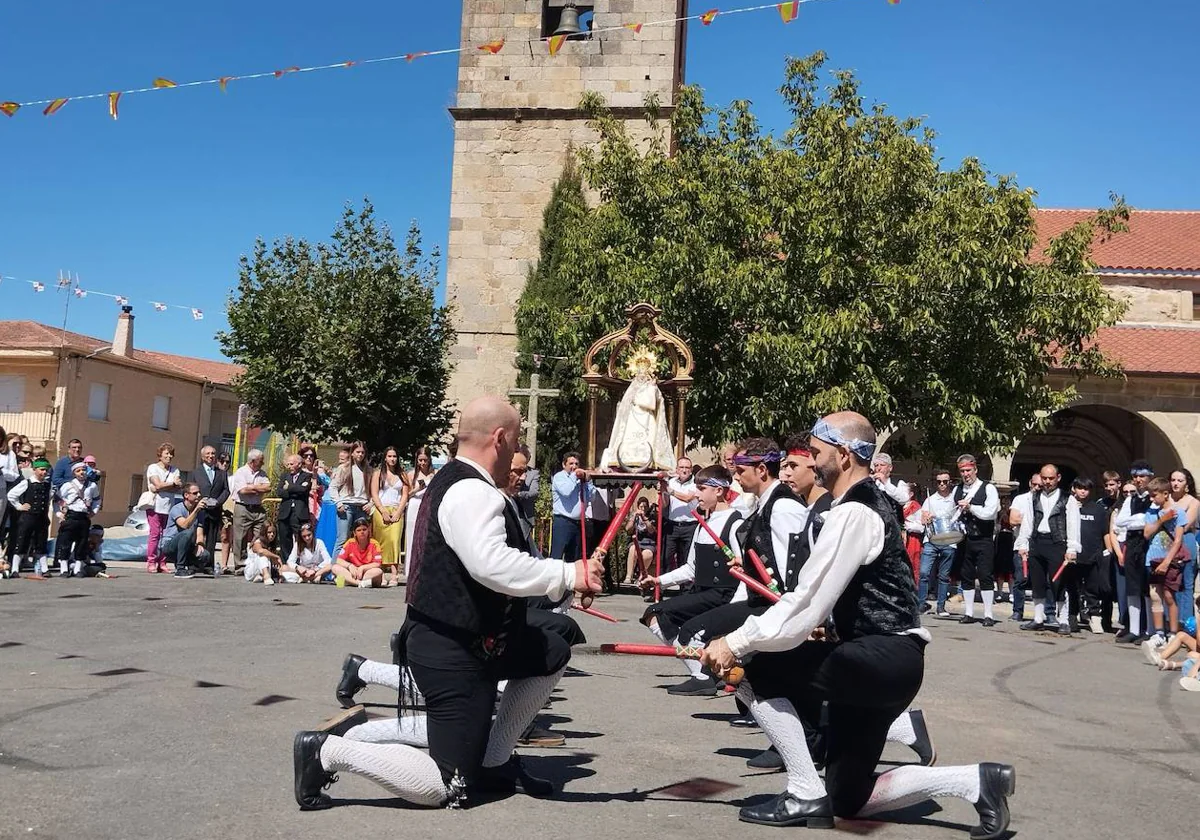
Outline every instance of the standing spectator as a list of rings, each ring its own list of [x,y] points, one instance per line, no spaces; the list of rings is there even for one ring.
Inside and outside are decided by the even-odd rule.
[[[527,465],[519,487],[514,495],[518,507],[523,518],[530,522],[534,522],[536,518],[536,504],[540,490],[540,471],[534,467]],[[528,446],[521,444],[517,450],[522,456],[527,464],[531,462],[531,452]],[[531,536],[529,541],[533,541]]]
[[[380,547],[383,568],[392,568],[393,575],[398,576],[401,541],[403,534],[405,509],[408,503],[409,490],[407,477],[399,463],[398,449],[388,446],[378,469],[372,474],[370,484],[371,491],[373,536]]]
[[[1119,621],[1125,622],[1125,583],[1123,561],[1118,562],[1119,545],[1115,537],[1112,522],[1117,509],[1123,499],[1121,475],[1115,471],[1110,470],[1103,473],[1104,495],[1097,502],[1105,509],[1107,527],[1106,525],[1105,545],[1107,556],[1108,579],[1105,585],[1101,585],[1100,609],[1101,627],[1104,632],[1109,633],[1113,631],[1112,621],[1114,600],[1119,608]]]
[[[691,514],[699,505],[699,495],[692,476],[693,468],[692,461],[685,456],[678,459],[675,477],[668,482],[668,495],[669,505],[664,522],[664,536],[662,566],[662,572],[669,572],[686,559],[697,522]]]
[[[1171,495],[1172,505],[1178,512],[1184,527],[1183,541],[1180,557],[1182,561],[1182,589],[1178,596],[1179,616],[1180,623],[1195,616],[1194,594],[1197,562],[1197,519],[1200,512],[1200,504],[1195,495],[1194,481],[1191,472],[1181,467],[1170,474]]]
[[[890,455],[881,452],[875,454],[872,461],[872,475],[877,486],[902,507],[907,504],[910,494],[908,484],[902,480],[892,483],[891,478],[893,467],[893,462]]]
[[[1151,502],[1148,486],[1154,475],[1153,469],[1149,462],[1139,458],[1131,464],[1130,473],[1133,492],[1124,499],[1114,519],[1114,527],[1124,530],[1124,543],[1122,557],[1126,583],[1126,596],[1128,616],[1125,629],[1113,639],[1118,643],[1139,644],[1149,639],[1149,616],[1143,613],[1144,601],[1148,594],[1146,563],[1147,540],[1144,533],[1147,512],[1150,508]]]
[[[353,522],[363,517],[364,509],[370,500],[367,479],[369,470],[366,464],[366,450],[362,441],[347,445],[345,449],[349,456],[349,462],[335,474],[331,482],[331,487],[337,495],[337,535],[333,555],[338,558],[342,546],[347,539]]]
[[[202,521],[204,510],[201,500],[201,493],[197,484],[189,483],[184,487],[182,500],[174,504],[169,511],[168,520],[162,534],[163,549],[173,560],[175,567],[174,578],[179,579],[189,579],[195,577],[195,567],[204,568],[213,561],[206,556]]]
[[[914,581],[919,583],[923,537],[925,529],[921,516],[922,510],[921,503],[916,500],[912,486],[906,485],[909,498],[907,502],[903,507],[905,538],[905,549],[913,569]]]
[[[210,445],[204,445],[201,450],[201,463],[195,472],[196,482],[201,491],[202,523],[206,550],[214,564],[214,575],[218,570],[215,563],[215,549],[222,527],[224,505],[230,495],[228,473],[218,466],[216,449]],[[222,565],[228,566],[228,556],[223,554]]]
[[[6,577],[19,577],[22,558],[27,557],[33,562],[33,572],[36,577],[48,573],[47,542],[52,502],[52,487],[49,475],[52,467],[47,459],[40,458],[32,463],[33,477],[20,480],[7,494],[8,506],[17,514],[17,528],[15,537],[10,540],[9,548],[15,552],[4,566]]]
[[[1103,634],[1101,596],[1108,586],[1111,553],[1106,544],[1109,527],[1108,510],[1096,499],[1092,497],[1093,483],[1089,478],[1081,477],[1072,482],[1072,492],[1080,505],[1081,551],[1077,561],[1082,581],[1082,595],[1085,620],[1093,634]]]
[[[302,443],[298,450],[302,469],[313,476],[312,488],[308,505],[310,516],[309,520],[315,527],[319,519],[322,500],[329,482],[327,477],[323,482],[321,465],[317,458],[316,448],[310,443]]]
[[[270,480],[262,468],[264,460],[263,451],[252,448],[247,454],[247,463],[236,471],[230,483],[230,488],[234,506],[230,551],[235,573],[241,568],[244,547],[255,540],[266,521],[266,513],[262,502],[264,495],[270,491]]]
[[[613,490],[599,488],[593,488],[585,508],[585,517],[587,528],[587,545],[589,552],[600,543],[612,520]],[[604,563],[602,577],[604,592],[611,593],[614,588],[612,577],[611,563],[606,558]]]
[[[220,513],[219,542],[222,561],[222,574],[231,574],[230,552],[232,517],[232,496],[230,492],[221,508]],[[230,470],[231,458],[228,452],[222,451],[217,455],[216,466],[226,474],[228,487],[231,480]]]
[[[423,446],[418,449],[414,458],[414,468],[409,481],[410,494],[405,515],[404,551],[406,559],[411,549],[415,533],[416,521],[421,502],[435,473],[432,467],[432,457],[428,446]]]
[[[633,512],[627,521],[625,528],[630,537],[626,574],[622,582],[626,587],[635,583],[634,575],[636,570],[639,578],[648,575],[656,541],[656,522],[648,498],[642,497],[637,500]]]
[[[573,563],[581,557],[581,513],[582,505],[581,492],[586,493],[587,471],[579,467],[579,458],[576,452],[567,452],[562,459],[562,470],[552,477],[553,507],[550,553],[552,558],[563,559]]]
[[[1151,505],[1145,516],[1144,535],[1147,542],[1146,559],[1149,575],[1152,617],[1156,633],[1146,642],[1156,649],[1165,646],[1168,641],[1164,626],[1169,626],[1171,636],[1179,632],[1179,612],[1176,598],[1182,587],[1182,565],[1180,554],[1183,546],[1184,512],[1173,505],[1170,498],[1170,481],[1156,477],[1148,483]]]
[[[147,571],[153,573],[166,572],[166,556],[160,546],[164,529],[168,526],[168,514],[176,502],[182,487],[182,481],[178,468],[172,464],[175,452],[174,447],[168,443],[164,443],[159,446],[157,453],[158,460],[147,467],[146,478],[148,489],[155,494],[153,507],[147,511],[149,534],[147,549]],[[77,441],[72,441],[72,452]]]
[[[59,499],[59,490],[61,486],[72,479],[72,466],[83,459],[83,445],[80,439],[74,438],[68,441],[67,454],[59,458],[53,469],[51,480],[54,499]]]
[[[316,539],[323,544],[330,556],[337,543],[338,531],[338,491],[336,485],[341,471],[346,468],[350,461],[350,452],[345,448],[338,448],[338,464],[332,471],[325,467],[323,463],[319,463],[318,469],[327,483],[322,499],[320,511],[315,532]]]
[[[56,537],[55,554],[61,577],[82,576],[84,563],[87,558],[88,544],[91,526],[91,517],[100,509],[100,495],[98,485],[88,479],[89,467],[85,461],[73,463],[73,478],[60,488],[60,497],[63,503],[64,519]]]
[[[1042,486],[1040,473],[1034,473],[1029,480],[1029,491],[1014,497],[1009,508],[1009,524],[1016,535],[1014,540],[1013,577],[1011,584],[1012,610],[1011,618],[1015,621],[1024,623],[1024,612],[1025,590],[1029,579],[1028,564],[1028,543],[1020,535],[1020,527],[1022,523],[1033,516],[1032,505],[1033,496],[1040,493]],[[1033,592],[1034,599],[1044,598],[1044,593]]]
[[[930,609],[927,600],[932,585],[936,582],[936,616],[944,618],[951,616],[946,607],[949,590],[950,574],[956,550],[954,545],[932,542],[928,527],[922,544],[918,597],[921,612],[926,612]],[[948,523],[954,516],[957,508],[952,495],[952,482],[949,470],[940,469],[934,472],[935,492],[927,496],[921,508],[921,522],[927,527],[937,519]]]
[[[0,500],[0,523],[6,522],[7,506],[7,492],[22,479],[18,465],[18,452],[20,448],[20,440],[18,434],[6,434],[4,429],[0,426],[0,491],[4,498]],[[0,528],[0,537],[4,536],[7,531]]]
[[[289,454],[285,460],[285,473],[280,479],[276,494],[280,500],[277,515],[280,552],[283,557],[290,555],[295,537],[299,532],[302,523],[309,522],[311,516],[309,506],[314,479],[313,475],[301,469],[302,460],[298,454]]]
[[[7,476],[0,480],[0,494],[6,495],[23,480],[33,480],[34,476],[32,447],[20,442],[20,436],[13,434],[8,435],[10,451],[16,451],[17,479],[11,484]],[[13,571],[19,571],[18,566],[14,564],[14,555],[17,542],[18,512],[6,502],[4,515],[0,519],[0,539],[5,543],[4,559],[0,564],[6,566]],[[49,489],[49,470],[45,478]],[[38,459],[45,460],[44,453]]]

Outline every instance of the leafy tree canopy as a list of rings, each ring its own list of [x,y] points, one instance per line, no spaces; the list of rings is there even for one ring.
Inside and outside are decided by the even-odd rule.
[[[550,276],[531,282],[519,304],[517,323],[522,347],[567,358],[572,377],[561,376],[576,405],[582,404],[581,359],[590,341],[622,323],[625,306],[644,299],[664,309],[663,322],[690,343],[696,356],[695,384],[687,407],[688,435],[706,446],[756,433],[783,434],[833,410],[857,409],[879,426],[921,428],[930,455],[968,445],[1002,452],[1035,423],[1038,411],[1052,412],[1068,404],[1073,389],[1058,390],[1044,379],[1054,369],[1080,376],[1114,374],[1117,368],[1090,341],[1098,328],[1114,323],[1123,311],[1092,272],[1091,241],[1123,229],[1129,212],[1121,199],[1035,254],[1034,193],[1008,176],[993,176],[974,158],[951,170],[940,166],[932,131],[919,120],[890,115],[882,105],[865,108],[852,73],[835,71],[827,88],[819,85],[825,55],[788,61],[781,93],[791,112],[792,124],[780,138],[762,132],[746,101],[713,109],[697,88],[683,88],[670,121],[670,141],[661,131],[647,144],[631,136],[595,95],[584,99],[601,142],[579,153],[583,177],[599,203],[556,228]],[[562,400],[558,409],[578,440],[578,418]]]
[[[252,255],[241,257],[239,284],[226,305],[230,329],[217,335],[224,353],[246,369],[234,384],[258,422],[281,432],[321,441],[362,440],[372,452],[394,444],[405,458],[421,445],[442,437],[449,429],[454,412],[444,402],[450,371],[448,356],[454,337],[448,309],[435,304],[438,253],[424,254],[417,225],[410,226],[403,252],[398,250],[387,227],[376,224],[373,206],[366,200],[360,211],[348,206],[329,244],[287,238],[270,246],[258,239]]]

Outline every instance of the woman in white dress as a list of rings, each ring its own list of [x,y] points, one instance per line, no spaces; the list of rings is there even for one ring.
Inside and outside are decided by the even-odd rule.
[[[411,488],[409,501],[406,513],[405,536],[405,557],[407,561],[414,536],[417,516],[421,501],[436,472],[432,468],[432,456],[427,446],[423,446],[418,449],[414,459],[415,469],[411,474],[409,483]]]

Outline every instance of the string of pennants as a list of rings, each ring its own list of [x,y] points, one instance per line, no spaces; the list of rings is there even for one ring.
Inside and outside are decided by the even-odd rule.
[[[23,280],[7,275],[0,275],[0,282],[7,281],[29,284],[34,293],[43,293],[49,289],[69,294],[78,300],[90,297],[102,297],[114,300],[119,307],[129,305],[131,299],[127,296],[83,288],[79,281],[78,275],[60,273],[57,281],[50,282]],[[148,301],[155,312],[165,312],[170,309],[187,310],[195,321],[204,320],[204,312],[200,308],[175,304],[159,301]]]
[[[219,76],[212,78],[178,83],[166,77],[158,77],[147,87],[20,102],[16,101],[0,101],[0,112],[11,118],[24,108],[41,107],[44,116],[53,116],[70,102],[90,100],[106,100],[109,117],[118,119],[121,99],[125,96],[159,91],[217,85],[222,93],[227,91],[229,83],[346,68],[399,61],[411,62],[421,58],[457,54],[474,50],[497,55],[510,43],[503,38],[488,42],[438,50],[413,52],[366,59],[307,66],[293,66],[281,69],[245,74]],[[713,8],[703,13],[656,21],[627,22],[612,26],[593,28],[586,34],[591,37],[608,32],[631,31],[637,36],[646,27],[673,26],[683,22],[695,20],[708,27],[720,17],[775,9],[785,24],[797,19],[800,6],[817,0],[791,0],[787,2],[772,3],[724,10]],[[564,33],[518,43],[528,44],[531,51],[534,44],[545,44],[550,57],[557,56],[568,37]],[[898,5],[902,0],[886,0],[891,5]]]

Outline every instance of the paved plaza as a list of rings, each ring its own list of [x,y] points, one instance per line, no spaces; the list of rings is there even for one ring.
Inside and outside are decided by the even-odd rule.
[[[330,791],[344,805],[327,812],[301,813],[293,801],[291,745],[295,730],[314,726],[336,710],[334,687],[347,651],[388,660],[387,637],[402,621],[403,591],[248,585],[241,578],[174,580],[128,567],[111,580],[1,581],[0,601],[0,837],[43,838],[409,837],[414,838],[506,837],[683,838],[722,836],[734,831],[757,837],[779,836],[782,830],[739,825],[737,804],[782,789],[783,776],[750,772],[744,761],[766,743],[760,733],[728,727],[732,700],[668,697],[660,687],[683,679],[683,671],[669,660],[598,655],[593,647],[604,641],[653,641],[636,621],[643,602],[629,595],[600,599],[596,606],[625,620],[616,626],[580,615],[591,648],[578,651],[547,716],[568,741],[566,748],[527,752],[532,769],[565,785],[557,799],[543,802],[519,796],[460,813],[408,808],[366,780],[345,776]],[[1136,651],[1118,649],[1104,636],[1070,638],[1022,632],[1009,620],[992,629],[934,620],[921,697],[942,765],[997,759],[1015,764],[1019,780],[1011,811],[1017,835],[1045,840],[1090,840],[1174,832],[1196,793],[1200,759],[1200,696],[1181,691],[1175,678],[1155,672]],[[968,804],[948,800],[939,808],[912,809],[888,823],[841,821],[841,830],[884,838],[964,838],[976,815]],[[374,715],[394,713],[392,693],[372,686],[359,695]],[[911,761],[910,750],[889,745],[885,762]],[[674,797],[703,789],[707,798]],[[694,778],[718,781],[675,787]]]

